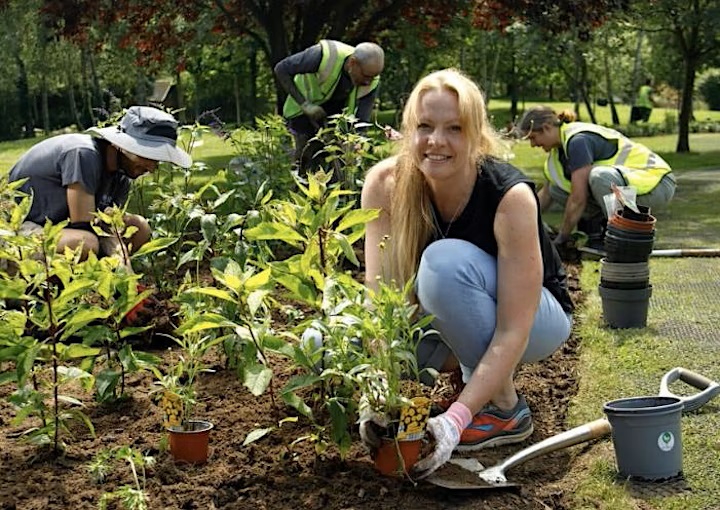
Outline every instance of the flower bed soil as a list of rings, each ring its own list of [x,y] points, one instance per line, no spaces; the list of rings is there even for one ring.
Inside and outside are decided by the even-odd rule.
[[[358,440],[343,461],[333,447],[318,455],[310,442],[290,443],[312,431],[305,419],[286,424],[249,446],[242,446],[246,435],[255,428],[276,426],[289,412],[279,403],[274,407],[268,394],[253,397],[230,370],[224,370],[217,361],[214,373],[201,376],[197,417],[213,421],[208,464],[197,466],[175,465],[167,452],[159,448],[165,436],[161,423],[161,411],[147,393],[151,383],[149,376],[131,378],[128,400],[112,406],[100,406],[86,396],[85,403],[97,433],[94,439],[85,429],[75,428],[65,456],[55,460],[16,439],[29,423],[18,426],[11,423],[15,413],[6,398],[13,388],[9,385],[0,387],[0,510],[96,509],[101,495],[133,480],[128,467],[119,465],[102,486],[93,482],[86,467],[100,449],[127,444],[156,457],[156,464],[148,472],[146,489],[151,509],[364,509],[381,508],[404,509],[565,509],[564,495],[572,490],[572,451],[560,451],[528,462],[509,471],[508,478],[520,484],[520,488],[473,492],[444,490],[423,482],[413,483],[379,476]],[[523,447],[564,430],[568,403],[577,389],[575,368],[578,339],[572,338],[564,347],[542,363],[521,367],[517,379],[519,390],[525,395],[534,415],[535,431]],[[479,452],[475,455],[484,465],[491,465],[519,449],[518,445]],[[275,357],[273,369],[277,375],[276,391],[291,374],[289,364]],[[578,297],[576,267],[570,267],[573,296]],[[176,356],[174,351],[165,347],[154,352],[163,357]]]

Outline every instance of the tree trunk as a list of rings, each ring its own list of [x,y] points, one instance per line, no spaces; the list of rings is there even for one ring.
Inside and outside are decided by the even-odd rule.
[[[24,62],[20,56],[18,47],[18,52],[15,57],[18,68],[18,77],[16,83],[16,87],[18,96],[19,110],[24,118],[23,127],[23,138],[30,138],[34,136],[34,118],[32,114],[32,108],[30,100],[27,72]]]
[[[101,108],[107,109],[109,113],[110,108],[110,104],[105,104],[101,88],[100,87],[100,82],[98,77],[94,59],[92,52],[88,52],[87,56],[90,70],[90,74],[92,86],[93,96],[93,103],[96,107]]]
[[[235,121],[238,126],[241,122],[241,97],[240,90],[239,77],[237,73],[233,73],[233,87],[235,103],[235,111],[236,119]]]
[[[591,123],[596,123],[596,120],[590,97],[587,63],[580,49],[578,47],[577,54],[577,60],[580,71],[579,90],[582,96],[582,98],[589,116]]]
[[[513,46],[511,46],[511,74],[509,83],[511,104],[510,107],[510,121],[513,123],[518,116],[518,102],[519,98],[518,89],[518,83],[516,65],[516,60]]]
[[[613,125],[619,125],[620,121],[614,101],[614,92],[612,84],[608,53],[608,49],[606,47],[603,52],[603,56],[606,80],[606,91],[608,104],[611,110],[612,121]]]
[[[49,135],[51,127],[50,126],[49,105],[48,94],[48,90],[46,76],[47,75],[43,74],[41,80],[41,106],[44,134]]]
[[[74,79],[72,67],[68,61],[66,67],[67,85],[67,89],[70,112],[71,112],[71,117],[74,121],[78,130],[84,130],[84,128],[77,105],[74,88]],[[69,61],[69,54],[68,59]]]
[[[678,124],[678,139],[676,148],[676,152],[682,153],[690,151],[689,140],[689,125],[692,115],[693,108],[692,101],[697,63],[696,59],[689,55],[685,55],[684,62],[684,73],[683,86]]]
[[[178,116],[178,120],[182,123],[186,123],[188,119],[187,112],[185,107],[184,92],[184,83],[182,79],[182,75],[180,71],[176,69],[175,76],[175,88],[177,99]]]
[[[148,89],[148,82],[146,76],[142,70],[138,69],[136,76],[135,87],[135,95],[134,100],[136,105],[147,105]]]
[[[632,89],[629,94],[631,107],[635,103],[637,92],[642,81],[640,76],[641,62],[641,54],[644,32],[639,29],[634,61],[632,80]]]
[[[251,48],[251,51],[249,59],[250,77],[250,92],[249,90],[250,103],[252,106],[251,116],[252,126],[255,127],[255,120],[258,113],[258,89],[257,84],[259,77],[258,51],[257,47],[254,43]]]
[[[92,87],[92,82],[90,74],[91,58],[87,49],[84,45],[81,49],[81,80],[83,108],[85,109],[91,125],[96,125],[97,121],[93,107],[94,91]]]
[[[68,96],[69,106],[71,113],[71,117],[75,120],[76,128],[80,131],[85,130],[81,120],[75,97],[74,88],[72,85],[69,85],[67,90]]]

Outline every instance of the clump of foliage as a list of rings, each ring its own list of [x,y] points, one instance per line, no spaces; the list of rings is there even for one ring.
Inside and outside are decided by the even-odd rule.
[[[112,501],[119,500],[124,510],[147,510],[149,506],[146,490],[146,468],[152,467],[155,462],[154,457],[144,455],[139,451],[128,446],[121,446],[104,450],[96,455],[88,467],[88,471],[97,483],[104,483],[117,464],[124,461],[129,468],[133,478],[133,484],[121,486],[112,491],[103,494],[99,502],[99,510],[105,510]]]

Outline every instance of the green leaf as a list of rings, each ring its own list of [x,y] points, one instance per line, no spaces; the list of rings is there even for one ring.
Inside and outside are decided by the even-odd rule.
[[[191,261],[195,260],[195,252],[194,250],[190,250],[185,252],[179,257],[178,262],[175,268],[179,268]]]
[[[286,356],[291,359],[294,357],[295,351],[294,346],[280,337],[272,335],[268,335],[263,338],[263,345],[266,349]]]
[[[23,279],[9,280],[4,279],[0,288],[0,299],[20,299],[24,295],[26,288],[27,284]]]
[[[245,238],[251,241],[266,240],[276,240],[283,241],[293,246],[299,246],[299,242],[306,241],[303,237],[291,227],[282,223],[272,222],[262,222],[257,226],[244,231]]]
[[[290,291],[293,295],[293,297],[304,302],[312,305],[316,305],[317,295],[314,286],[308,285],[307,282],[294,275],[286,274],[276,274],[275,278],[278,283]]]
[[[124,327],[120,332],[120,338],[123,339],[134,336],[136,336],[143,332],[153,328],[152,324],[146,326],[128,327]]]
[[[313,420],[313,415],[312,410],[299,396],[292,392],[282,393],[281,397],[286,404],[295,409],[301,414]]]
[[[58,395],[58,400],[65,403],[72,405],[81,407],[85,405],[78,399],[77,398],[65,395]]]
[[[246,368],[245,373],[244,384],[254,396],[259,396],[263,394],[269,385],[273,375],[273,373],[271,369],[261,364],[256,364]]]
[[[248,280],[245,283],[245,288],[251,291],[255,290],[261,287],[268,286],[271,282],[271,269],[266,269],[246,279]]]
[[[236,324],[223,316],[212,312],[207,312],[193,318],[181,325],[176,331],[177,335],[181,335],[215,328],[235,328]]]
[[[273,431],[276,427],[271,427],[267,428],[255,429],[248,434],[243,442],[242,446],[246,446],[260,439],[268,434]]]
[[[140,256],[145,255],[165,249],[177,242],[178,238],[176,237],[165,237],[163,238],[154,239],[148,242],[143,245],[133,254],[131,258],[135,258]]]
[[[360,265],[355,252],[348,240],[344,235],[335,233],[333,237],[335,241],[339,244],[347,260],[351,262],[356,266]]]
[[[74,343],[68,346],[62,353],[62,359],[70,359],[83,358],[87,357],[96,356],[100,353],[100,348],[92,347],[81,344]]]
[[[331,435],[333,442],[339,445],[348,433],[348,420],[345,411],[345,407],[340,404],[335,398],[328,400],[327,403],[331,420]]]
[[[228,292],[224,290],[211,287],[205,288],[195,288],[187,289],[184,293],[191,294],[199,294],[206,295],[227,301],[234,303],[236,302],[236,298]]]
[[[235,193],[234,189],[221,194],[212,204],[212,209],[215,210],[227,201]]]
[[[65,329],[62,334],[61,339],[66,340],[95,320],[103,320],[107,318],[111,315],[112,311],[92,306],[94,307],[84,307],[76,309],[68,318]]]
[[[254,317],[259,309],[263,306],[266,297],[269,293],[269,290],[257,290],[250,293],[247,298],[247,304],[251,315]]]
[[[115,397],[114,391],[120,378],[120,372],[107,368],[99,372],[96,377],[96,389],[98,400],[102,402],[111,399]]]
[[[283,389],[281,393],[291,393],[297,390],[302,388],[314,386],[318,384],[322,379],[319,375],[313,374],[302,374],[291,378]]]
[[[205,214],[201,217],[200,224],[202,233],[204,238],[208,243],[212,243],[217,233],[217,214]]]

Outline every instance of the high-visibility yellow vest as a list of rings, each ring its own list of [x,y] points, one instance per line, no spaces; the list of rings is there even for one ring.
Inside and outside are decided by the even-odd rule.
[[[562,147],[566,155],[569,141],[575,135],[582,132],[589,132],[597,134],[610,141],[616,143],[618,148],[615,154],[609,159],[593,161],[593,166],[609,166],[616,167],[623,175],[628,184],[635,187],[638,195],[648,194],[671,169],[668,163],[659,156],[643,145],[632,141],[617,131],[609,128],[589,123],[573,122],[564,124],[559,127]],[[552,148],[545,163],[544,174],[547,179],[568,193],[571,191],[571,181],[565,175],[560,161],[558,148]]]
[[[651,97],[652,89],[649,85],[644,85],[640,87],[638,95],[636,102],[636,106],[640,107],[651,108],[654,106],[650,98]]]
[[[330,99],[339,81],[346,58],[354,53],[354,47],[341,42],[330,40],[321,40],[322,58],[317,73],[299,74],[294,76],[294,82],[299,90],[308,101],[320,105]],[[346,104],[347,112],[356,114],[357,100],[369,94],[379,85],[379,76],[376,76],[368,86],[353,87]],[[302,109],[292,96],[288,96],[284,104],[283,113],[284,118],[293,118],[302,114]]]

